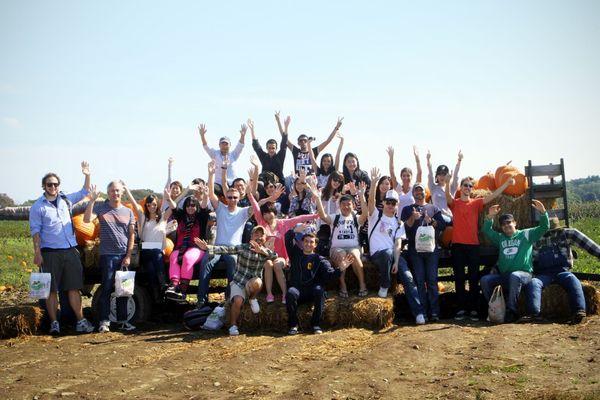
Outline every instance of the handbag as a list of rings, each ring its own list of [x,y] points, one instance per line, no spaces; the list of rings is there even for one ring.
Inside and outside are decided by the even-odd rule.
[[[495,288],[489,301],[488,308],[488,318],[490,322],[495,323],[504,323],[506,313],[506,309],[505,300],[503,296],[502,286],[498,284]]]
[[[415,248],[417,252],[422,253],[432,253],[435,249],[435,230],[433,226],[429,225],[423,225],[418,227],[416,232],[415,239]]]
[[[115,293],[117,297],[126,297],[133,296],[134,292],[135,284],[135,271],[123,270],[118,270],[115,274]]]
[[[30,277],[29,286],[29,297],[33,299],[46,299],[49,297],[51,285],[51,273],[31,273]]]

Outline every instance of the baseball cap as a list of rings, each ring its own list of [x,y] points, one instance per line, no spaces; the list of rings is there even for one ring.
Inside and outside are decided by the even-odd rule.
[[[419,183],[415,183],[412,188],[413,192],[417,189],[419,188],[423,190],[424,192],[425,190],[425,188],[423,184]]]
[[[449,172],[449,168],[445,165],[439,165],[436,170],[436,175],[447,175]]]
[[[384,201],[392,200],[397,202],[399,201],[399,197],[397,192],[395,190],[391,189],[386,192],[384,199]]]
[[[500,215],[499,220],[500,225],[501,225],[508,221],[513,221],[515,220],[513,215],[508,213],[506,214],[504,214]]]
[[[303,139],[306,140],[308,140],[308,136],[306,134],[302,134],[300,135],[299,135],[297,140],[299,141]]]
[[[229,138],[227,137],[221,137],[219,140],[219,144],[225,142],[229,144],[231,144],[231,142]]]

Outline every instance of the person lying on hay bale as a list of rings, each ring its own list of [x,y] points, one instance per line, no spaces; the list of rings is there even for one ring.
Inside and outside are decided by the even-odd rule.
[[[312,301],[314,306],[311,322],[313,333],[322,334],[321,322],[326,295],[325,286],[332,279],[339,278],[341,274],[354,260],[353,256],[349,254],[338,264],[338,268],[333,268],[328,260],[315,253],[318,241],[315,233],[307,233],[302,236],[302,250],[295,242],[295,233],[304,227],[301,225],[286,234],[286,241],[287,251],[290,258],[290,278],[286,295],[286,305],[288,316],[288,334],[293,335],[298,334],[298,305]]]
[[[580,280],[570,271],[573,266],[573,254],[570,245],[575,244],[600,260],[600,246],[591,239],[577,229],[561,227],[558,218],[554,217],[550,219],[550,230],[543,235],[540,240],[535,243],[533,250],[533,267],[534,277],[528,288],[528,292],[532,299],[533,313],[533,318],[540,317],[542,289],[556,282],[567,292],[572,316],[571,321],[576,324],[581,322],[586,315],[586,304],[583,290]]]
[[[265,229],[261,226],[256,226],[252,230],[250,243],[231,246],[211,246],[201,239],[195,237],[195,242],[200,249],[207,251],[209,255],[220,254],[224,254],[237,255],[237,261],[232,280],[230,284],[230,296],[229,300],[231,304],[229,334],[234,337],[240,334],[237,326],[241,308],[247,298],[249,298],[249,303],[253,313],[256,314],[260,312],[259,304],[256,297],[262,288],[262,283],[261,276],[264,269],[267,264],[272,264],[278,255],[272,250],[265,247],[266,237]]]
[[[481,285],[484,296],[488,302],[496,285],[502,285],[505,291],[508,291],[505,322],[514,322],[518,317],[518,300],[522,286],[530,284],[532,277],[532,251],[534,243],[548,230],[549,224],[548,214],[543,204],[537,200],[532,200],[532,205],[541,215],[539,225],[534,228],[517,230],[515,220],[512,214],[503,214],[498,218],[503,233],[495,232],[492,227],[493,219],[500,211],[500,206],[496,205],[491,206],[483,227],[483,231],[490,241],[498,247],[498,273],[485,275],[481,279]],[[531,313],[531,303],[529,298],[528,307]]]

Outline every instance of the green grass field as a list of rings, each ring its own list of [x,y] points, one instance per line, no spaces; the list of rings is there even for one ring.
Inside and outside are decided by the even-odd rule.
[[[37,267],[33,263],[33,252],[32,241],[29,235],[29,227],[27,221],[0,221],[0,286],[6,286],[23,287],[28,285],[29,277],[29,273],[33,271],[37,271]],[[583,250],[573,247],[577,250],[578,258],[575,262],[574,272],[600,273],[600,260],[593,257]],[[577,220],[573,223],[573,227],[577,228],[588,236],[597,243],[600,243],[600,218],[594,218],[588,217]]]

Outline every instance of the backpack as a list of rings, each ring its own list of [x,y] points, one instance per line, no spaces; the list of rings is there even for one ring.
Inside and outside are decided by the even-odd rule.
[[[200,308],[196,308],[188,311],[183,314],[183,324],[186,329],[191,330],[198,330],[202,327],[213,310],[218,304],[213,302],[205,305]]]

